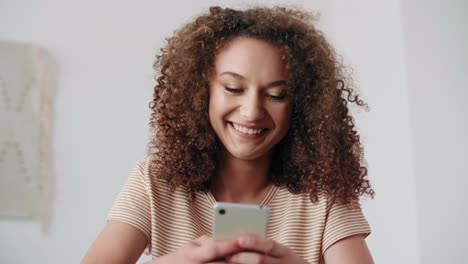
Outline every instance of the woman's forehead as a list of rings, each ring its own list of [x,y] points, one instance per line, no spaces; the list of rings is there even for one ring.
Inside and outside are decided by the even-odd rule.
[[[227,72],[231,72],[230,76],[235,77],[237,75],[248,79],[256,76],[258,78],[269,78],[273,77],[282,79],[286,78],[285,65],[281,50],[277,47],[265,41],[246,37],[239,37],[232,40],[218,52],[215,58],[214,63],[216,75],[222,75]]]

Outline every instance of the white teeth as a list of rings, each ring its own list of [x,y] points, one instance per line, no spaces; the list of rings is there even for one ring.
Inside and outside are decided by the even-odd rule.
[[[243,127],[235,123],[232,123],[234,127],[236,130],[245,134],[255,135],[259,134],[264,130],[262,129],[251,129]]]

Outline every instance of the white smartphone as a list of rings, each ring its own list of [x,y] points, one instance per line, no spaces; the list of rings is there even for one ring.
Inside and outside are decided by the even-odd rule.
[[[266,236],[269,208],[264,206],[243,204],[218,202],[214,206],[214,215],[213,240],[234,239],[238,238],[241,234],[248,233],[254,234],[262,236]]]

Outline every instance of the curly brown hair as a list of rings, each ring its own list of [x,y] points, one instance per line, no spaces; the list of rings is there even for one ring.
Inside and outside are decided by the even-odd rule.
[[[318,201],[318,193],[323,192],[341,203],[358,205],[360,195],[367,194],[373,197],[374,193],[367,179],[367,170],[363,156],[363,150],[353,119],[348,109],[348,102],[362,107],[366,104],[354,92],[344,66],[337,60],[335,52],[323,35],[314,25],[315,17],[310,13],[301,10],[276,7],[272,8],[254,8],[243,11],[212,6],[209,11],[177,30],[157,56],[154,65],[157,76],[157,84],[154,89],[154,96],[150,106],[152,110],[150,124],[153,138],[148,146],[148,153],[152,158],[149,168],[150,175],[167,181],[173,189],[183,185],[193,197],[197,191],[208,191],[219,161],[222,146],[210,124],[208,114],[209,92],[209,80],[214,68],[213,61],[218,51],[234,38],[239,36],[250,37],[265,41],[280,48],[286,58],[286,68],[290,81],[293,107],[289,130],[285,137],[274,149],[273,159],[269,181],[278,186],[286,186],[291,193],[308,192],[312,202]]]

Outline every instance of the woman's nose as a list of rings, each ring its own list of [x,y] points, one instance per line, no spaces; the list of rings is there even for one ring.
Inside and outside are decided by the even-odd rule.
[[[246,120],[243,121],[250,122],[257,121],[263,119],[265,114],[265,112],[263,104],[260,98],[256,95],[252,95],[248,96],[246,95],[242,101],[241,104],[240,108],[240,112],[241,116]]]

